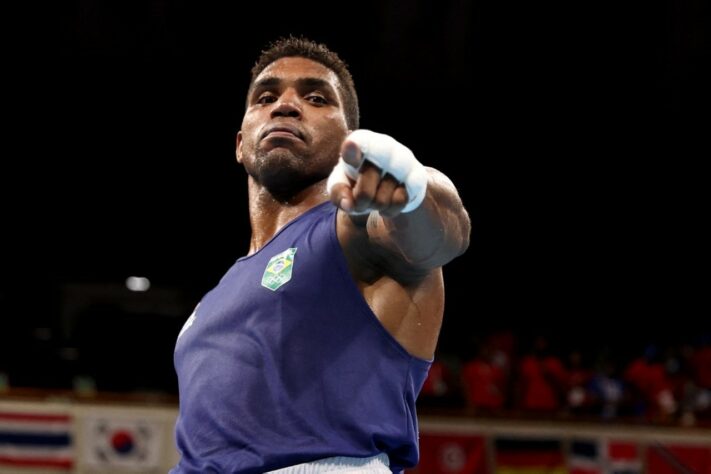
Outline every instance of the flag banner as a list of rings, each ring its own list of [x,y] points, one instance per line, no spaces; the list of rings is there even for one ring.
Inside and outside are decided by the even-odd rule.
[[[603,462],[600,450],[600,442],[596,439],[573,439],[570,444],[568,463],[568,470],[570,474],[601,474],[604,472],[603,467]]]
[[[40,468],[60,472],[69,471],[74,465],[73,441],[71,430],[72,417],[65,413],[33,413],[3,409],[0,413],[0,473],[5,469]]]
[[[711,439],[708,445],[650,444],[647,448],[647,474],[711,474]]]
[[[563,454],[561,441],[557,439],[515,438],[496,438],[494,442],[495,450],[495,473],[500,474],[562,474],[567,472]]]
[[[88,416],[82,420],[84,438],[82,460],[87,466],[103,468],[121,469],[129,471],[139,471],[147,469],[153,469],[159,466],[162,446],[161,427],[158,422],[141,419],[130,419],[106,416]]]
[[[606,445],[604,460],[605,466],[604,472],[611,474],[639,474],[643,472],[643,467],[640,447],[637,442],[624,440],[609,440]]]
[[[440,434],[426,434],[420,433],[420,461],[415,469],[406,471],[410,473],[435,474],[487,474],[491,471],[487,467],[484,437],[472,435]]]

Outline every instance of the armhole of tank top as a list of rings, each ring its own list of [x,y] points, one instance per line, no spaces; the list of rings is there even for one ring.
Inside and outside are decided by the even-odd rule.
[[[338,271],[359,306],[360,312],[364,314],[379,330],[389,342],[393,346],[412,363],[419,365],[427,370],[433,361],[420,358],[409,353],[382,324],[360,292],[348,268],[347,261],[340,244],[337,234],[337,229],[338,209],[335,210],[329,229],[329,240],[334,249],[337,261]],[[408,372],[413,369],[409,367]]]

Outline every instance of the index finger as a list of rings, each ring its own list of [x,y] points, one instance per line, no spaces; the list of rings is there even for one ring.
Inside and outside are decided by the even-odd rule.
[[[356,169],[359,169],[362,163],[363,159],[363,154],[358,145],[353,141],[345,140],[341,148],[341,156],[346,163]]]

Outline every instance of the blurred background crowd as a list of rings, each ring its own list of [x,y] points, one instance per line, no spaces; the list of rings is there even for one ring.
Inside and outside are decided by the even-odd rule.
[[[625,346],[613,346],[607,341],[601,341],[597,346],[582,344],[568,334],[547,335],[500,330],[478,336],[467,349],[467,358],[457,354],[440,354],[435,362],[424,387],[420,402],[421,406],[429,408],[458,408],[477,415],[531,417],[610,421],[670,423],[688,426],[699,425],[711,426],[711,338],[708,334],[644,345],[634,341]]]

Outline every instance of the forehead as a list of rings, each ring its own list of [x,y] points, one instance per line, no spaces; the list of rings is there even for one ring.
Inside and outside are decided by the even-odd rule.
[[[267,77],[273,77],[281,79],[285,81],[293,81],[302,78],[319,78],[324,80],[329,83],[334,90],[338,90],[339,82],[338,76],[330,69],[318,62],[308,59],[300,57],[284,57],[273,62],[264,69],[255,79],[255,83]]]

